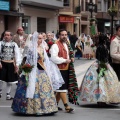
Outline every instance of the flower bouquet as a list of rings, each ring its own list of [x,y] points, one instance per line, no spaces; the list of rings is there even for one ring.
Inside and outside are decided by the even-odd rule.
[[[48,45],[53,45],[55,43],[51,41],[50,42],[49,40]]]
[[[25,74],[26,80],[26,85],[28,85],[29,74],[32,70],[34,66],[27,63],[21,66],[20,67],[21,71]]]
[[[92,48],[96,46],[94,45],[93,43],[91,46]]]

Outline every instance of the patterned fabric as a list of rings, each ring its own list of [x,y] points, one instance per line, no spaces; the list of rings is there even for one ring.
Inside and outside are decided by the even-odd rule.
[[[119,84],[118,79],[116,75],[116,74],[110,65],[106,63],[107,68],[108,69],[104,71],[103,70],[104,74],[103,76],[99,74],[100,75],[98,78],[98,71],[97,73],[98,67],[98,63],[96,62],[94,63],[93,63],[87,71],[83,79],[83,81],[80,87],[79,101],[78,102],[82,101],[93,102],[97,102],[114,103],[119,103],[120,101],[120,82]]]
[[[69,77],[68,90],[68,98],[70,103],[77,104],[78,94],[78,86],[75,72],[74,67],[74,65],[72,61],[69,65]],[[67,40],[66,43],[68,46],[69,51],[70,59],[73,58],[74,58],[74,54],[72,48]]]
[[[90,45],[90,42],[85,42],[84,50],[83,55],[84,58],[90,58],[91,57],[92,59],[93,55],[93,51]]]
[[[12,43],[12,41],[8,43],[9,42],[2,41],[1,44],[1,60],[13,60],[14,58],[15,50],[14,52],[15,45],[13,41]]]
[[[40,115],[54,113],[58,111],[56,103],[56,101],[53,90],[52,89],[51,83],[49,79],[44,70],[38,70],[37,73],[35,88],[34,98],[33,99],[29,98],[27,100],[26,95],[26,88],[27,88],[26,84],[26,80],[24,75],[22,76],[21,77],[19,81],[15,96],[13,100],[12,107],[13,111],[18,113],[29,114],[33,114]]]

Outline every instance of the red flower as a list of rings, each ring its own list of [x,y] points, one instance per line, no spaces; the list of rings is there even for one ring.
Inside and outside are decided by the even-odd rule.
[[[96,45],[92,44],[91,47],[94,47]]]
[[[33,70],[31,69],[34,67],[29,64],[23,64],[25,65],[21,66],[21,68],[25,73],[29,73]]]
[[[54,44],[51,40],[50,42],[49,40],[48,45],[53,45]]]

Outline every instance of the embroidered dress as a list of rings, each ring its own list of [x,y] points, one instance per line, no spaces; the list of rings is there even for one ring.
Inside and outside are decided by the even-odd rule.
[[[82,45],[82,41],[78,40],[77,40],[75,44],[75,47],[77,51],[76,50],[75,57],[77,57],[79,59],[81,57],[82,57],[83,46]]]
[[[83,57],[86,58],[92,58],[93,56],[93,51],[91,47],[91,44],[89,40],[88,39],[85,43],[84,48]]]
[[[119,103],[120,101],[120,82],[119,84],[117,76],[116,74],[110,65],[106,63],[107,67],[107,69],[108,70],[104,71],[104,76],[102,76],[98,78],[98,71],[97,73],[98,66],[98,62],[96,61],[97,62],[93,63],[87,71],[83,79],[83,81],[80,87],[79,100],[78,100],[80,104],[80,101],[91,102],[91,103],[93,102],[97,102],[114,103]]]
[[[119,103],[120,101],[120,84],[118,80],[118,78],[115,72],[108,62],[108,52],[107,48],[104,44],[104,40],[105,40],[104,36],[100,36],[99,38],[100,42],[96,51],[96,55],[97,61],[92,64],[88,69],[83,79],[83,81],[80,87],[79,96],[79,104],[80,102],[81,101],[92,102],[96,102],[113,103]]]
[[[14,112],[26,114],[33,114],[40,115],[53,113],[57,112],[57,108],[56,101],[52,87],[50,80],[44,69],[43,70],[42,66],[38,66],[37,70],[35,86],[35,90],[34,97],[32,98],[26,98],[26,90],[27,88],[26,83],[26,79],[25,75],[22,75],[19,80],[18,85],[14,99],[12,104],[12,108]],[[41,58],[40,56],[39,59]]]
[[[27,53],[26,63],[29,63],[30,65],[34,65],[34,67],[29,75],[29,77],[28,81],[26,81],[26,77],[23,73],[21,76],[19,80],[15,95],[13,101],[12,106],[12,110],[15,112],[25,114],[43,115],[54,113],[56,113],[58,110],[54,93],[51,81],[49,76],[46,71],[47,68],[46,67],[44,63],[44,61],[46,61],[44,57],[44,51],[41,47],[39,51],[38,52],[37,46],[38,34],[36,31],[33,35],[33,38],[29,47],[29,49]],[[28,82],[28,85],[25,83]],[[31,46],[32,44],[32,48]],[[33,63],[35,64],[32,64]]]

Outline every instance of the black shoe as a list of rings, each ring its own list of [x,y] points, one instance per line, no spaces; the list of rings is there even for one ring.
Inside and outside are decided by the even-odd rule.
[[[66,112],[69,113],[74,112],[72,111],[76,110],[68,106],[67,102],[66,104],[64,104]]]
[[[58,110],[60,111],[64,110],[62,108],[58,107]]]
[[[66,112],[69,113],[73,112],[75,109],[71,108],[65,108]]]

